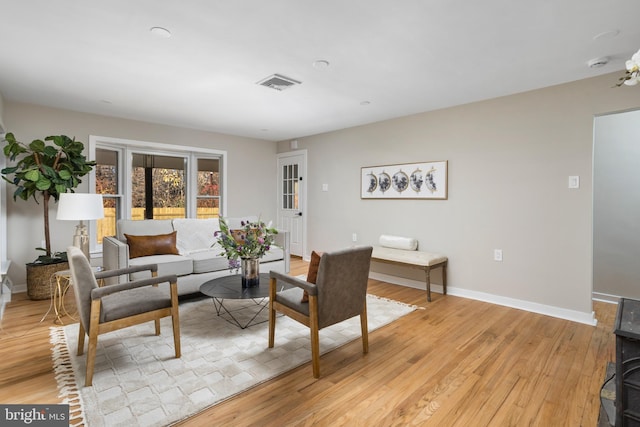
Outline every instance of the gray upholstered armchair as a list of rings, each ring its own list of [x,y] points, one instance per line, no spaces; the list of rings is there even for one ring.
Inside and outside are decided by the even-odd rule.
[[[89,336],[86,370],[85,386],[91,386],[95,361],[98,335],[104,333],[153,320],[155,324],[156,335],[160,335],[160,318],[171,315],[176,359],[181,353],[180,346],[179,316],[177,290],[177,276],[171,275],[157,277],[157,266],[153,265],[138,266],[120,270],[110,270],[94,274],[88,260],[79,248],[69,247],[67,251],[76,302],[79,316],[79,334],[77,355],[83,355],[85,334]],[[98,280],[145,270],[151,270],[153,278],[98,287]],[[155,284],[170,282],[170,293],[160,289]]]
[[[274,347],[276,318],[276,312],[280,312],[305,325],[310,327],[313,375],[316,379],[320,377],[319,358],[319,330],[355,316],[360,316],[363,348],[363,353],[368,353],[368,332],[366,302],[366,296],[372,246],[347,249],[318,255],[317,276],[313,281],[314,255],[310,265],[307,281],[272,271],[270,273],[269,336],[269,348]],[[285,282],[295,287],[277,292],[278,282]],[[302,302],[305,291],[308,296],[308,302]]]

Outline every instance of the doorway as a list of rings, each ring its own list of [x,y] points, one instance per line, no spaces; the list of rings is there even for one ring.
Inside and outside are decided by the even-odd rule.
[[[616,301],[620,297],[640,299],[640,238],[640,149],[640,110],[595,117],[594,124],[593,178],[593,290],[595,298]]]
[[[278,174],[278,207],[277,218],[278,228],[288,230],[290,234],[290,249],[291,255],[299,256],[304,258],[306,251],[305,243],[306,239],[306,180],[307,150],[301,150],[277,154]]]

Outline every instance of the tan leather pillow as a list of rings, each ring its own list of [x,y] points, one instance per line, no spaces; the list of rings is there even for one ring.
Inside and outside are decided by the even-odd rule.
[[[229,231],[232,237],[238,245],[240,245],[244,244],[245,240],[246,234],[245,230],[241,229],[232,230],[234,229],[230,230]]]
[[[251,234],[255,238],[256,231],[253,229],[248,232],[244,229],[231,229],[233,230],[229,230],[231,236],[235,241],[238,245],[243,245],[247,236],[247,234]]]
[[[320,261],[323,252],[318,252],[312,251],[311,256],[306,282],[316,284],[317,277]],[[301,301],[302,303],[306,303],[309,299],[307,291],[304,291]]]
[[[129,245],[129,254],[130,258],[134,258],[153,255],[173,254],[178,255],[179,253],[176,246],[176,241],[177,231],[171,232],[173,233],[158,235],[134,235],[124,234],[127,240],[127,244]]]

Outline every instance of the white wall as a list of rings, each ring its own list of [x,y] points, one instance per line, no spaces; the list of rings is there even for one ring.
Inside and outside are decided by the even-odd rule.
[[[520,307],[589,323],[592,312],[591,296],[592,290],[592,134],[594,114],[640,107],[640,91],[636,88],[612,88],[618,77],[618,73],[530,92],[298,139],[299,148],[308,150],[308,250],[330,250],[352,245],[351,234],[358,233],[360,244],[374,244],[382,233],[418,237],[422,249],[445,253],[449,257],[448,282],[452,293]],[[447,201],[425,200],[360,200],[360,168],[365,166],[449,160],[449,197]],[[567,189],[569,175],[580,175],[581,188],[576,190]],[[496,247],[504,251],[504,262],[493,262],[493,251]],[[289,151],[289,141],[283,141],[278,144],[279,152]],[[320,191],[324,183],[329,185],[329,192]],[[422,275],[406,275],[422,281]]]
[[[28,143],[34,139],[59,134],[65,134],[83,142],[88,149],[89,134],[110,137],[226,150],[228,154],[227,166],[229,170],[227,177],[228,203],[227,216],[261,215],[264,220],[276,219],[275,157],[277,143],[253,139],[146,123],[11,102],[6,102],[4,116],[8,131],[13,132],[17,139]],[[33,261],[37,255],[34,248],[39,247],[44,237],[43,212],[41,206],[32,201],[12,200],[13,188],[7,185],[8,204],[7,208],[8,228],[8,258],[12,260],[9,276],[17,288],[26,283],[25,263]],[[52,203],[50,219],[52,250],[63,251],[70,243],[76,225],[72,221],[55,221],[57,205]],[[84,178],[78,192],[88,192],[88,177]]]

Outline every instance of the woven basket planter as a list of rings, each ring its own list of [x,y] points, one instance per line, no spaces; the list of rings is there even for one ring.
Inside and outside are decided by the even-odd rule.
[[[32,300],[42,300],[51,298],[52,294],[52,290],[56,289],[56,286],[54,274],[59,271],[68,270],[69,266],[68,262],[62,262],[62,263],[39,265],[33,264],[27,264],[27,291],[28,297]]]

